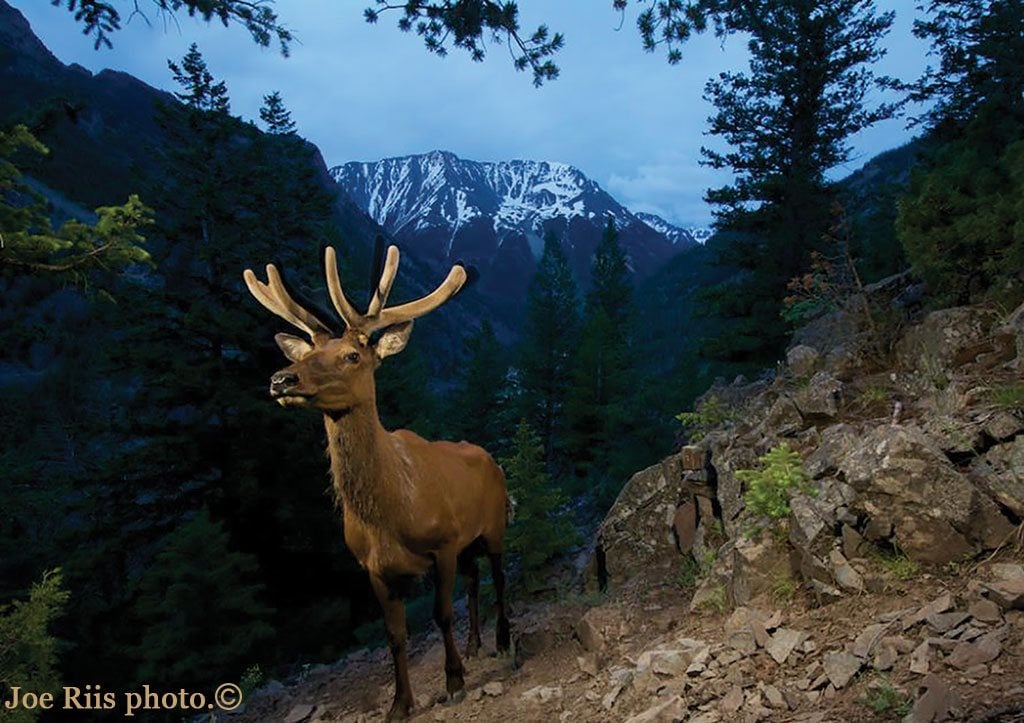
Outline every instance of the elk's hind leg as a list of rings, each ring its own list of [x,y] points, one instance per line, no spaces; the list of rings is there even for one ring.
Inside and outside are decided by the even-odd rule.
[[[505,579],[502,564],[502,553],[491,551],[489,556],[496,598],[497,619],[496,624],[496,645],[499,655],[507,654],[510,647],[510,628],[506,613],[504,596],[505,588]]]
[[[370,574],[372,588],[382,607],[389,646],[393,657],[395,680],[395,696],[393,704],[387,716],[388,721],[407,719],[413,704],[413,697],[408,672],[408,661],[406,648],[407,638],[405,607],[396,587],[389,585],[378,575]]]
[[[467,588],[469,619],[469,631],[465,655],[468,659],[474,657],[478,654],[481,644],[479,621],[479,572],[475,551],[469,548],[459,554],[458,563],[459,572],[463,575]]]
[[[454,641],[453,628],[453,598],[456,570],[456,553],[446,552],[437,554],[435,565],[436,581],[434,619],[443,635],[445,648],[445,660],[446,688],[451,700],[460,700],[464,695],[464,668]]]

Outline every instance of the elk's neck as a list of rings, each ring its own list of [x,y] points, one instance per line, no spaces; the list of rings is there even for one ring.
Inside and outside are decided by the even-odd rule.
[[[325,416],[325,422],[333,485],[339,502],[368,522],[375,522],[382,518],[382,512],[390,508],[396,492],[390,482],[396,479],[389,434],[380,423],[375,406],[369,404],[359,406],[336,418]]]

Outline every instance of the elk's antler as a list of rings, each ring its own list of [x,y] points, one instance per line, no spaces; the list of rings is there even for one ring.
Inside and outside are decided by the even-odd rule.
[[[310,312],[301,306],[290,296],[285,288],[279,272],[273,264],[267,264],[266,269],[268,281],[263,284],[251,269],[246,269],[243,273],[244,280],[251,294],[266,308],[273,313],[309,335],[314,342],[319,335],[331,336],[331,330]]]
[[[467,279],[467,273],[461,265],[454,265],[446,278],[438,288],[423,298],[391,308],[386,308],[386,302],[396,275],[399,263],[399,249],[395,246],[390,246],[387,251],[386,259],[380,280],[365,315],[360,315],[346,298],[341,287],[335,251],[331,246],[325,249],[326,278],[330,295],[336,309],[349,328],[356,328],[368,335],[374,331],[423,316],[438,307],[457,293]]]

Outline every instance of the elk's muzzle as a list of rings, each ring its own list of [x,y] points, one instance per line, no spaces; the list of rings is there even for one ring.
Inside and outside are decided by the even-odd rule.
[[[284,396],[299,384],[299,378],[297,373],[287,371],[280,371],[272,375],[270,382],[270,393],[272,397]]]

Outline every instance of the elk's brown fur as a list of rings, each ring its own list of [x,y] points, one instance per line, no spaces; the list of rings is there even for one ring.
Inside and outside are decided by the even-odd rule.
[[[490,559],[498,606],[496,637],[499,653],[509,650],[509,628],[504,608],[504,579],[501,562],[508,501],[503,471],[483,448],[464,442],[428,441],[408,430],[386,431],[378,420],[373,373],[383,358],[404,349],[414,319],[427,313],[454,295],[465,281],[465,271],[456,265],[438,289],[420,300],[387,309],[386,302],[398,265],[398,249],[390,246],[379,284],[365,314],[358,314],[342,292],[333,249],[326,250],[328,290],[347,328],[341,336],[333,336],[327,326],[289,296],[275,267],[267,266],[267,283],[259,281],[250,269],[243,276],[252,294],[266,308],[306,333],[311,342],[283,333],[274,337],[292,364],[271,376],[271,393],[282,406],[312,406],[323,411],[334,489],[343,510],[345,542],[367,572],[381,606],[394,662],[396,691],[389,719],[406,718],[414,701],[408,678],[406,617],[401,592],[407,579],[435,569],[436,591],[434,617],[444,636],[446,687],[452,699],[464,694],[463,665],[454,643],[452,597],[457,569],[466,577],[469,600],[470,630],[466,654],[472,657],[480,648],[478,604],[479,575],[475,555],[485,551]]]

